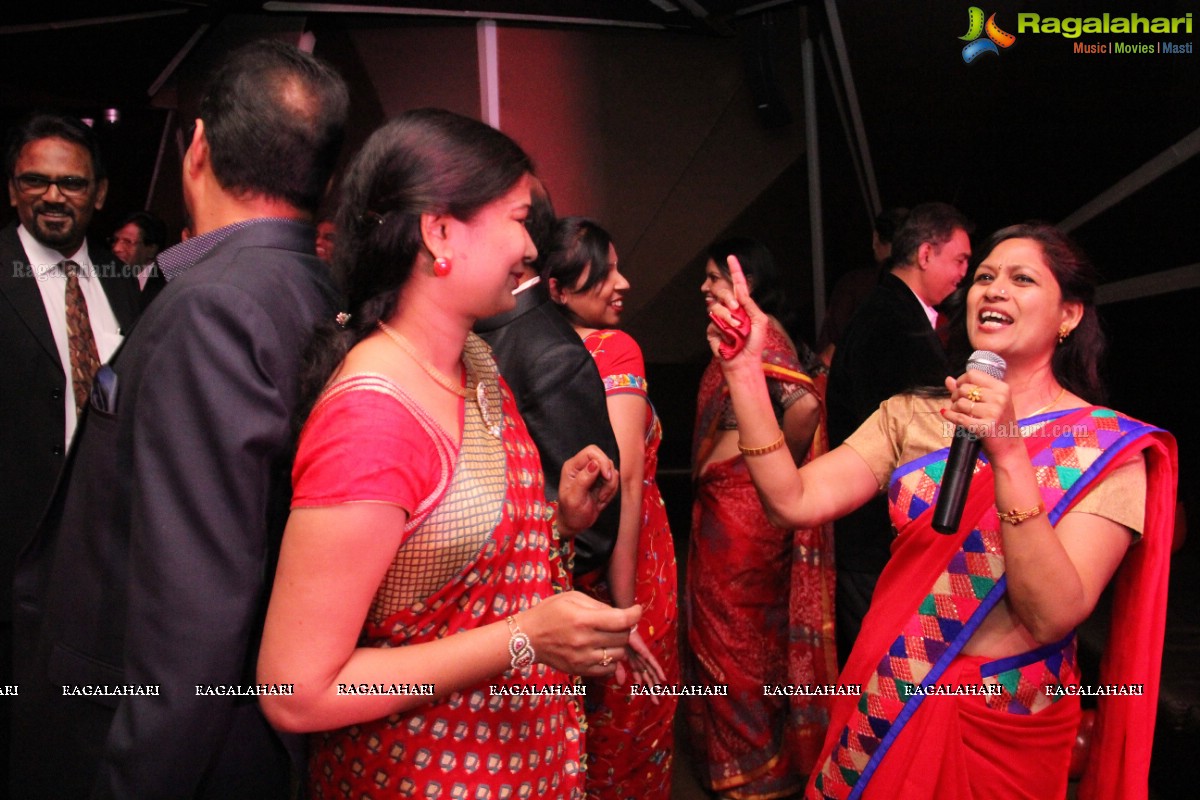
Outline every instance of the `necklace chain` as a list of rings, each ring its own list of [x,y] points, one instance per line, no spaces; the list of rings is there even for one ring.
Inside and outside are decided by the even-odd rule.
[[[422,358],[411,343],[401,334],[382,321],[378,321],[377,324],[379,328],[388,338],[413,359],[422,370],[441,387],[454,394],[465,399],[471,396],[470,391],[438,370]]]
[[[1029,414],[1028,417],[1034,417],[1053,408],[1065,394],[1066,388],[1062,387],[1056,396],[1047,404]]]

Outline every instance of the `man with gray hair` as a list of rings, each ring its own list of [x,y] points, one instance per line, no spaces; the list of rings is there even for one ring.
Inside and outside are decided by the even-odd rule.
[[[158,256],[167,286],[148,309],[114,361],[99,372],[75,450],[32,545],[21,556],[15,588],[19,699],[14,741],[14,796],[22,797],[148,798],[153,797],[287,798],[292,777],[289,744],[268,726],[254,697],[257,646],[290,497],[291,432],[304,349],[316,322],[334,315],[335,294],[325,266],[314,256],[312,220],[336,161],[348,109],[347,86],[331,68],[291,46],[265,40],[240,49],[224,60],[211,80],[188,138],[182,175],[184,198],[197,235]]]

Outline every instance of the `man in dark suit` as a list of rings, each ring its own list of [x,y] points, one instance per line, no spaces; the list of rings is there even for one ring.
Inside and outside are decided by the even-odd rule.
[[[166,224],[155,214],[145,210],[130,212],[118,223],[111,238],[112,252],[119,260],[135,271],[141,292],[142,308],[148,305],[167,284],[157,264],[157,256],[166,246]]]
[[[516,291],[517,305],[513,310],[477,322],[474,329],[492,348],[501,373],[511,388],[521,414],[538,449],[545,478],[547,498],[557,500],[562,465],[588,444],[597,444],[617,465],[618,449],[609,420],[604,386],[592,357],[567,319],[553,307],[546,286],[538,278],[539,261],[525,266],[521,284]],[[575,535],[574,575],[583,575],[605,567],[615,546],[619,523],[619,502],[607,505],[592,527]],[[540,254],[545,250],[555,223],[553,207],[544,185],[535,180],[527,225],[532,239]]]
[[[197,235],[158,257],[169,285],[147,310],[114,362],[99,373],[78,441],[34,542],[21,556],[15,590],[20,692],[14,740],[14,791],[17,796],[117,798],[183,797],[268,798],[289,796],[289,744],[268,727],[251,693],[261,625],[289,503],[292,415],[299,402],[303,350],[317,321],[333,316],[335,296],[326,267],[314,257],[311,220],[335,164],[348,107],[346,84],[331,69],[295,48],[275,42],[258,42],[226,57],[209,84],[184,157],[182,187]]]
[[[103,206],[108,185],[97,141],[89,127],[70,117],[44,113],[28,116],[9,132],[4,164],[10,199],[19,221],[0,230],[0,454],[0,599],[0,685],[12,685],[12,577],[17,555],[30,539],[48,502],[78,421],[76,390],[85,398],[90,385],[91,367],[82,368],[78,388],[73,378],[64,260],[78,265],[74,284],[88,311],[90,337],[96,349],[94,366],[110,357],[137,315],[138,299],[136,280],[123,273],[112,254],[87,242],[86,235],[94,212]],[[6,774],[11,704],[0,701],[0,774]]]
[[[937,305],[946,300],[966,274],[970,255],[970,223],[954,208],[944,203],[929,203],[914,207],[892,240],[892,270],[883,277],[852,318],[835,351],[827,391],[827,411],[831,445],[839,445],[890,396],[919,386],[940,386],[948,373],[945,351],[937,335]],[[844,664],[860,628],[880,573],[888,560],[893,533],[883,495],[835,523],[835,557],[837,570],[836,625],[840,665]]]

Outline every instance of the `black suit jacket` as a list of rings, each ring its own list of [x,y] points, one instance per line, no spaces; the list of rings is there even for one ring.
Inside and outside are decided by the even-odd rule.
[[[40,293],[14,223],[0,229],[0,454],[0,581],[0,625],[11,620],[11,583],[16,556],[29,540],[49,500],[64,461],[64,395],[68,385]],[[108,275],[102,267],[99,279],[122,332],[128,332],[138,314],[139,298],[136,278],[120,275],[120,262],[105,249],[89,246],[89,252],[96,266],[116,265],[118,270]],[[7,674],[10,666],[5,662],[2,674]]]
[[[945,352],[920,302],[903,281],[890,273],[883,277],[855,314],[838,344],[830,370],[826,399],[831,445],[839,445],[890,396],[922,386],[940,386],[948,372]],[[890,557],[891,527],[884,497],[878,497],[836,523],[835,552],[838,570],[879,573]]]
[[[110,414],[98,410],[96,391],[62,480],[33,544],[21,555],[16,582],[19,696],[14,786],[29,797],[284,797],[288,789],[289,761],[285,741],[270,729],[253,698],[201,696],[197,686],[253,684],[262,622],[290,497],[291,419],[297,403],[302,354],[317,320],[331,317],[334,295],[326,266],[313,255],[313,231],[307,225],[269,220],[235,232],[170,284],[147,310],[112,365],[118,383]],[[157,685],[159,696],[63,697],[61,686]]]
[[[513,391],[519,410],[538,449],[544,474],[548,499],[557,500],[562,464],[588,444],[596,444],[618,464],[617,444],[608,417],[604,387],[593,359],[568,321],[553,307],[544,284],[538,284],[517,295],[517,306],[512,311],[476,322],[475,330],[492,348],[501,373]],[[575,539],[575,575],[581,575],[605,566],[615,545],[619,522],[619,503],[613,502],[604,510],[592,528],[579,533]]]

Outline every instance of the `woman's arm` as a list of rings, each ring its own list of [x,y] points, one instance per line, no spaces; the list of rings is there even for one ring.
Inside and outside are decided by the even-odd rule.
[[[400,543],[407,512],[396,506],[378,503],[354,503],[322,508],[293,511],[284,537],[258,663],[259,682],[294,684],[294,695],[261,697],[264,713],[277,729],[300,732],[332,729],[409,710],[491,678],[499,679],[510,667],[508,624],[502,621],[426,643],[392,648],[358,647],[358,640],[368,609]],[[619,655],[642,609],[613,609],[576,592],[550,597],[514,618],[533,645],[538,661],[569,673],[593,676],[611,674],[617,662],[601,668],[605,648]],[[433,684],[434,696],[338,695],[338,685],[360,683]]]
[[[762,352],[768,318],[750,297],[744,275],[736,258],[731,256],[728,260],[736,297],[723,299],[709,309],[732,320],[728,306],[743,306],[750,316],[751,330],[743,350],[731,359],[720,361],[739,424],[739,441],[747,466],[769,519],[775,525],[786,528],[809,527],[832,520],[860,506],[879,491],[877,482],[866,461],[849,447],[841,446],[797,470],[790,450],[782,446],[760,454],[754,451],[772,448],[782,436],[786,444],[787,436],[776,423],[761,365]],[[709,325],[708,338],[713,352],[719,355],[720,334],[715,325]]]
[[[821,405],[816,395],[809,391],[785,409],[782,419],[782,430],[793,461],[796,465],[802,464],[812,446],[812,441],[820,421]]]
[[[618,535],[608,570],[608,581],[615,605],[622,608],[633,605],[639,540],[640,536],[645,458],[645,428],[648,402],[644,396],[633,394],[618,394],[607,397],[609,418],[618,444],[620,468],[620,510]]]
[[[1019,522],[1000,520],[1008,586],[1007,599],[1018,620],[1040,644],[1060,640],[1089,616],[1133,539],[1129,529],[1111,520],[1088,513],[1068,513],[1053,527],[1044,511]],[[978,431],[993,471],[997,509],[1004,513],[1040,508],[1041,496],[1033,466],[1022,437],[1010,432],[1018,430],[1007,384],[977,371],[969,371],[961,380],[946,379],[952,394],[946,420]],[[964,396],[973,387],[979,387],[984,400],[972,402]]]

